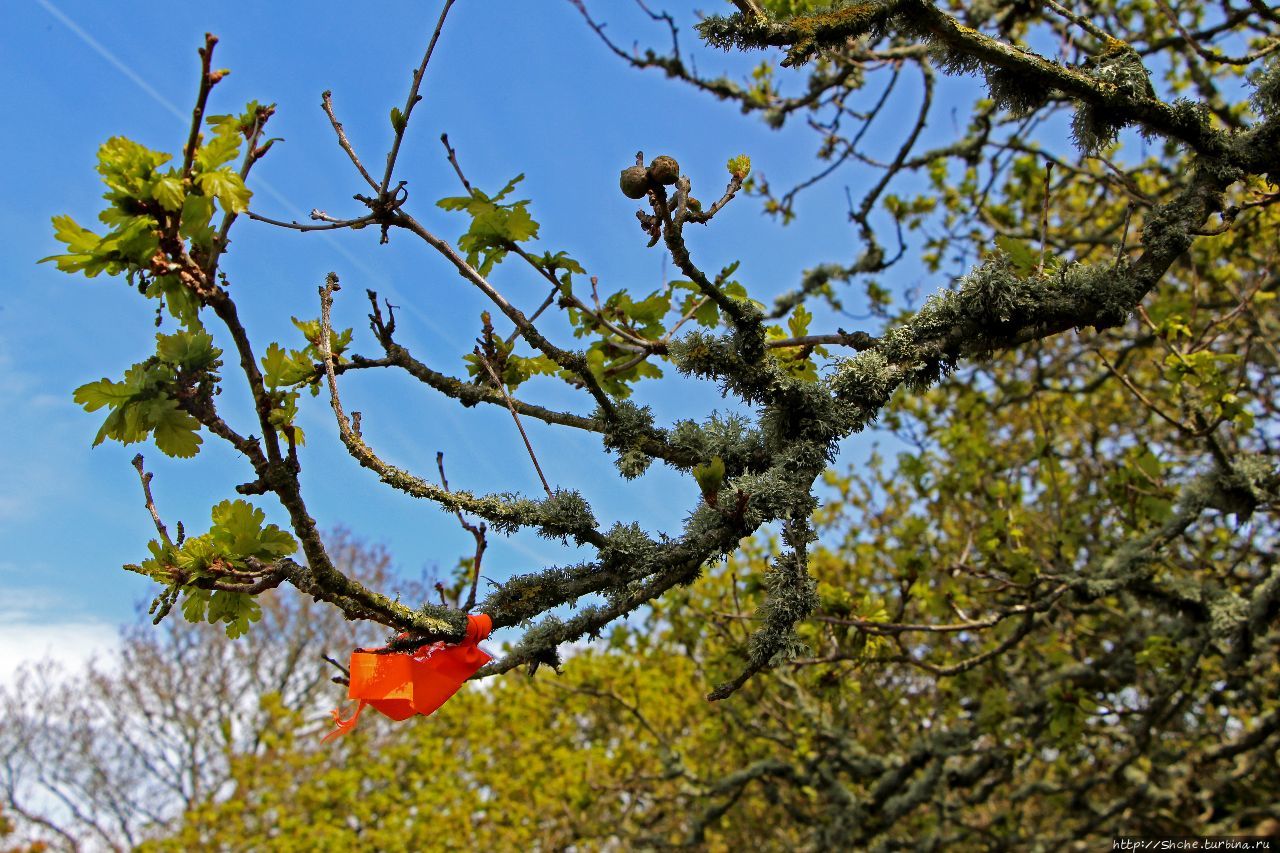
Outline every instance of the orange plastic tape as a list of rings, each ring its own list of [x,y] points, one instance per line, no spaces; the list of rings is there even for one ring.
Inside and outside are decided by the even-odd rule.
[[[492,631],[492,619],[484,613],[468,616],[466,636],[462,642],[452,646],[441,642],[423,646],[412,652],[379,654],[374,650],[357,650],[351,654],[349,698],[359,702],[353,715],[344,721],[339,709],[332,712],[336,728],[324,737],[325,742],[352,731],[366,704],[393,720],[401,721],[417,714],[429,716],[457,692],[465,681],[492,658],[477,645]]]

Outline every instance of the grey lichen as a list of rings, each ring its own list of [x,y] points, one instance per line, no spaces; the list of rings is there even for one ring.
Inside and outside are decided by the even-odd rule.
[[[662,548],[636,523],[627,524],[617,523],[605,535],[606,545],[600,551],[600,563],[602,570],[615,572],[633,578],[643,577],[658,571],[662,566],[661,562]]]
[[[1085,62],[1082,68],[1089,76],[1106,85],[1115,97],[1127,103],[1151,99],[1155,96],[1149,74],[1139,54],[1124,42],[1112,41],[1099,56]],[[1134,122],[1130,116],[1113,104],[1082,101],[1078,103],[1072,123],[1072,135],[1083,153],[1092,154],[1112,144],[1121,129]]]
[[[1106,264],[1065,264],[1051,272],[1025,274],[1015,269],[1005,255],[996,253],[960,279],[953,289],[930,296],[915,316],[884,334],[876,347],[841,362],[829,382],[837,397],[859,408],[864,415],[852,425],[856,430],[879,411],[895,388],[902,384],[919,391],[934,383],[962,358],[980,358],[1018,343],[1025,335],[1063,328],[1093,326],[1102,329],[1125,322],[1144,290],[1125,261]]]
[[[581,543],[583,541],[582,532],[595,529],[596,520],[587,501],[576,491],[557,489],[552,496],[539,503],[539,520],[537,527],[539,534],[549,538],[560,538],[573,537]]]
[[[612,416],[606,419],[603,412],[598,409],[594,414],[595,419],[606,424],[603,436],[604,447],[618,454],[615,463],[620,473],[627,479],[635,479],[646,471],[654,459],[642,450],[644,439],[656,435],[665,439],[665,435],[655,429],[653,416],[650,408],[639,406],[629,401],[617,401]]]
[[[808,572],[805,551],[797,553],[793,551],[779,556],[765,573],[763,580],[767,596],[755,614],[762,626],[751,636],[748,653],[748,671],[761,671],[810,652],[809,646],[796,634],[795,626],[807,617],[818,605],[817,583]]]
[[[1250,614],[1250,604],[1248,600],[1230,591],[1220,589],[1210,593],[1208,605],[1209,617],[1209,628],[1212,636],[1221,650],[1227,652],[1231,643],[1236,640],[1241,626],[1248,623]]]
[[[990,67],[983,70],[990,95],[998,107],[1007,110],[1015,115],[1027,115],[1045,106],[1056,92],[1022,74],[1006,69],[995,67]]]
[[[799,66],[809,61],[828,45],[844,44],[847,40],[882,35],[898,9],[899,3],[862,0],[862,2],[837,2],[829,9],[794,16],[781,21],[774,21],[738,14],[727,17],[711,16],[697,26],[700,36],[711,46],[726,49],[756,49],[772,46],[787,46],[789,50],[782,64],[786,66]]]
[[[1262,68],[1251,75],[1249,79],[1253,89],[1250,98],[1250,104],[1260,117],[1270,119],[1280,117],[1280,60],[1272,57]]]
[[[1280,478],[1273,463],[1264,456],[1257,454],[1239,454],[1231,459],[1228,467],[1221,467],[1206,499],[1208,504],[1223,512],[1234,514],[1241,521],[1247,521],[1258,506],[1276,501]]]
[[[832,387],[838,396],[854,402],[870,413],[877,412],[888,400],[890,395],[902,380],[904,369],[890,363],[889,359],[883,351],[877,349],[867,351],[842,362],[832,380]],[[897,346],[900,356],[905,347]]]

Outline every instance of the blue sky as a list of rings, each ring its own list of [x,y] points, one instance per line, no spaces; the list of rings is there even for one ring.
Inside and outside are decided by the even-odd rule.
[[[208,509],[250,476],[247,464],[210,437],[194,462],[170,461],[151,446],[90,445],[101,419],[71,402],[74,387],[104,376],[115,378],[152,347],[154,307],[117,280],[73,278],[34,261],[57,250],[48,219],[63,212],[92,227],[100,204],[94,153],[107,137],[123,134],[156,149],[176,151],[183,141],[204,31],[220,36],[215,63],[234,72],[214,90],[211,113],[240,111],[249,99],[278,104],[270,135],[284,137],[250,179],[255,211],[289,220],[317,207],[337,216],[362,212],[350,195],[363,189],[319,108],[321,90],[330,89],[351,140],[378,172],[391,134],[388,111],[402,101],[438,11],[436,3],[341,3],[275,4],[227,2],[176,7],[171,3],[15,0],[4,7],[7,48],[0,56],[0,100],[9,130],[0,137],[0,267],[5,289],[0,294],[0,591],[0,664],[53,648],[72,655],[109,644],[113,629],[154,593],[149,583],[118,568],[141,558],[152,530],[129,459],[143,451],[165,519],[199,533],[208,527]],[[434,207],[435,199],[460,193],[437,138],[447,131],[473,183],[492,191],[519,172],[543,237],[536,248],[569,251],[609,290],[649,293],[666,273],[659,249],[648,250],[616,177],[638,150],[676,155],[702,198],[719,195],[728,158],[745,151],[778,187],[806,177],[813,168],[813,138],[802,126],[774,133],[736,110],[653,73],[637,73],[609,54],[567,1],[461,0],[450,15],[401,154],[399,177],[408,180],[413,214],[438,233],[456,239],[464,220]],[[428,249],[401,234],[379,247],[375,231],[305,236],[241,220],[224,266],[259,354],[271,339],[299,345],[289,317],[317,315],[316,288],[331,269],[344,281],[334,322],[356,328],[355,351],[378,354],[364,323],[364,288],[374,288],[400,307],[400,341],[433,366],[457,374],[478,330],[483,299]],[[365,412],[365,435],[385,458],[431,478],[441,449],[455,489],[541,491],[507,413],[494,407],[464,410],[401,375],[355,375],[344,381],[346,408]],[[341,525],[390,547],[406,570],[451,566],[470,546],[470,537],[439,509],[388,491],[345,456],[324,396],[304,401],[304,487],[312,512],[324,527]],[[856,173],[803,196],[800,224],[783,231],[743,197],[690,239],[696,260],[707,270],[741,259],[740,279],[760,299],[791,288],[806,265],[854,258],[861,249],[844,220],[844,185],[861,190]],[[652,530],[676,528],[697,499],[693,483],[655,468],[638,482],[623,483],[593,436],[532,424],[529,434],[552,485],[582,490],[604,522],[635,519]],[[496,578],[573,558],[556,543],[520,536],[492,539],[485,573]],[[678,380],[639,394],[665,422],[725,405],[710,386]],[[663,34],[632,3],[593,2],[619,42],[662,45]],[[492,279],[518,306],[536,307],[546,292],[533,274],[507,261]],[[586,396],[546,380],[521,390],[541,402],[587,412]],[[232,419],[247,425],[243,391],[227,368],[223,403]],[[703,54],[701,70],[743,70],[756,60]],[[687,4],[683,46],[696,44]],[[281,514],[268,498],[259,500],[273,519]]]

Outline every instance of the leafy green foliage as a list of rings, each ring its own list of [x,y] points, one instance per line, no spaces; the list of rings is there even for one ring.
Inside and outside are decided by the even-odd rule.
[[[494,336],[490,337],[491,351],[487,357],[491,366],[509,391],[513,391],[534,375],[559,375],[563,372],[559,365],[544,355],[529,357],[522,357],[514,354],[515,343]],[[465,355],[464,360],[468,374],[482,384],[488,384],[491,379],[479,356],[473,352]]]
[[[305,350],[287,350],[273,341],[267,348],[261,362],[266,386],[274,390],[282,386],[291,386],[314,380],[316,376],[315,364]]]
[[[157,334],[157,354],[146,361],[133,365],[119,382],[105,378],[82,385],[74,393],[74,400],[90,412],[108,407],[109,412],[92,443],[96,446],[109,438],[127,445],[153,437],[159,449],[170,456],[189,458],[196,455],[202,442],[198,432],[200,425],[189,409],[209,393],[218,379],[216,371],[221,365],[221,350],[213,346],[212,337],[204,332],[179,332],[171,335]]]
[[[300,446],[306,442],[303,430],[295,424],[298,410],[299,388],[306,386],[313,397],[318,394],[322,372],[318,367],[322,362],[320,347],[320,320],[303,320],[293,317],[292,322],[308,342],[301,349],[286,349],[276,342],[270,343],[260,361],[264,381],[272,406],[270,420],[281,436]],[[335,330],[329,340],[335,363],[345,363],[344,353],[352,342],[353,329]]]
[[[242,637],[248,632],[250,625],[261,618],[261,608],[255,598],[246,594],[192,587],[185,590],[181,608],[184,618],[191,622],[207,621],[211,624],[225,623],[227,636],[232,639]]]
[[[244,135],[257,119],[259,104],[251,102],[242,116],[220,115],[206,118],[213,134],[194,151],[191,174],[185,176],[175,167],[163,168],[173,159],[170,154],[154,151],[124,137],[113,137],[99,148],[97,169],[107,190],[103,197],[109,204],[98,216],[109,229],[101,236],[64,215],[53,217],[55,236],[69,251],[40,260],[53,263],[64,273],[83,273],[86,277],[127,275],[131,282],[137,280],[144,295],[164,301],[171,315],[192,331],[199,328],[199,300],[160,251],[160,236],[170,232],[185,241],[184,250],[198,263],[213,251],[215,203],[228,215],[246,211],[252,194],[231,164],[239,154]]]
[[[796,345],[798,346],[772,348],[770,352],[793,377],[815,383],[818,379],[817,367],[812,357],[815,355],[825,357],[829,355],[829,351],[822,345]],[[812,315],[802,304],[795,307],[788,319],[786,329],[776,326],[766,327],[766,337],[773,342],[798,338],[808,335]]]
[[[175,334],[157,334],[157,355],[161,362],[172,366],[180,370],[198,372],[211,370],[220,365],[221,350],[213,346],[212,336],[203,332],[180,332]]]
[[[1034,250],[1025,242],[1008,236],[1000,235],[995,238],[996,245],[1008,256],[1011,265],[1022,275],[1028,275],[1035,269],[1038,263],[1038,257]]]
[[[497,194],[491,197],[475,188],[470,196],[446,197],[437,202],[438,206],[446,210],[462,212],[471,216],[470,228],[458,240],[459,247],[467,253],[467,261],[482,275],[488,275],[496,264],[501,263],[514,244],[537,238],[539,225],[531,217],[528,211],[529,199],[504,202],[524,176],[520,174],[507,183]]]
[[[245,500],[224,500],[211,509],[212,526],[206,534],[187,538],[176,545],[152,539],[147,545],[151,556],[140,564],[138,571],[166,585],[166,596],[183,595],[182,612],[186,620],[194,622],[225,623],[228,636],[234,638],[243,635],[252,623],[261,617],[261,609],[253,596],[240,592],[207,588],[202,582],[226,579],[230,572],[249,570],[246,561],[251,558],[267,563],[294,553],[298,546],[292,535],[273,524],[264,524],[266,514]]]
[[[321,336],[321,327],[320,320],[300,320],[296,317],[291,317],[292,323],[303,335],[309,345],[302,351],[306,357],[314,362],[318,362],[322,360],[320,352]],[[349,346],[353,337],[353,330],[349,328],[342,330],[334,330],[330,337],[330,349],[336,361],[341,363],[344,352]]]
[[[243,137],[252,126],[259,106],[256,101],[249,103],[243,116],[222,115],[210,116],[205,123],[214,130],[213,136],[198,149],[195,156],[195,181],[205,197],[216,198],[225,212],[240,213],[247,209],[252,193],[245,185],[240,175],[229,166],[238,155]]]
[[[247,209],[251,194],[239,176],[228,170],[216,170],[200,174],[197,178],[197,185],[209,196],[216,198],[227,212],[240,213]]]

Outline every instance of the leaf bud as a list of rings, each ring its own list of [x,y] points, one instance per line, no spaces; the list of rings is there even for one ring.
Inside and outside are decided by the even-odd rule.
[[[702,493],[708,504],[715,506],[718,493],[723,483],[725,474],[725,465],[722,457],[716,455],[708,462],[695,466],[692,473],[699,486]]]
[[[749,156],[743,154],[730,159],[727,164],[728,170],[732,176],[740,180],[745,180],[750,173],[751,169],[751,161]]]

